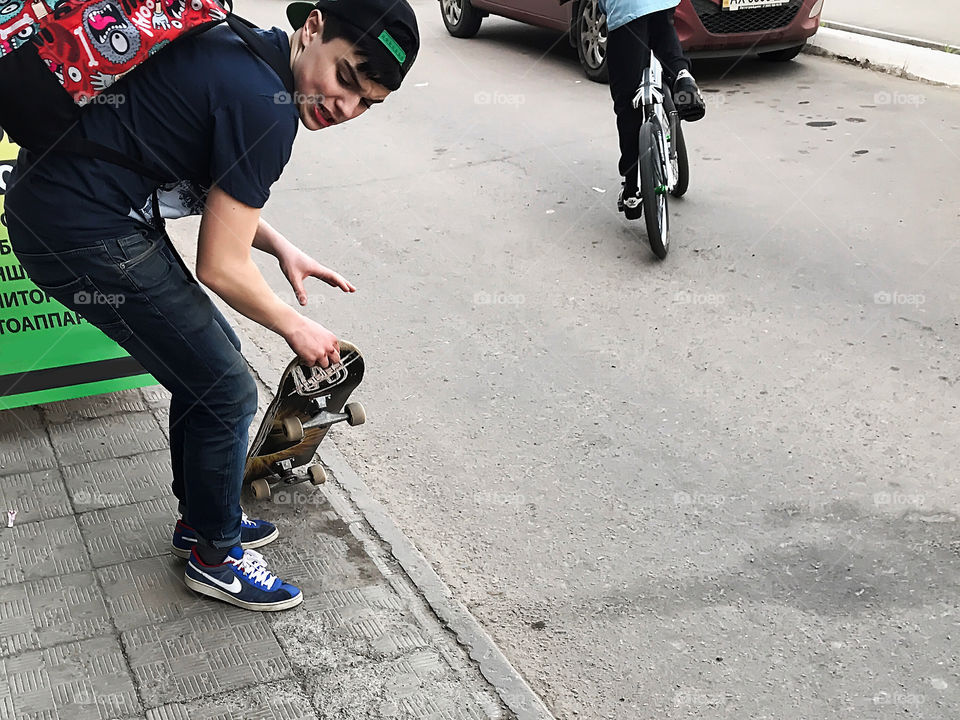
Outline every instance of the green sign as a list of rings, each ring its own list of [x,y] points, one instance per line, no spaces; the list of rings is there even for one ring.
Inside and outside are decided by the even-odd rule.
[[[0,135],[0,410],[151,385],[157,382],[118,345],[76,313],[64,307],[30,282],[16,258],[9,243],[3,204],[7,181],[16,161],[17,147]]]

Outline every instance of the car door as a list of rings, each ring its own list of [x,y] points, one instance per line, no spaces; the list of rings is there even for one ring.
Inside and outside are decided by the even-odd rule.
[[[578,0],[572,0],[562,6],[558,0],[487,0],[474,4],[487,8],[494,13],[539,26],[562,30],[566,30],[569,26],[571,7]]]

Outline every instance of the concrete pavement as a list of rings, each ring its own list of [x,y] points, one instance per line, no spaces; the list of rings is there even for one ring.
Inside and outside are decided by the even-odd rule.
[[[960,13],[954,0],[924,0],[920,2],[905,3],[899,0],[826,0],[823,9],[822,20],[831,23],[839,23],[933,42],[942,45],[960,46]]]
[[[852,61],[886,72],[911,78],[960,87],[960,19],[955,4],[949,0],[934,0],[906,5],[895,0],[826,0],[821,18],[823,26],[808,44],[808,51]]]
[[[16,509],[14,528],[0,527],[0,716],[5,720],[251,720],[380,720],[384,718],[494,720],[512,717],[449,632],[443,629],[405,577],[379,548],[350,504],[308,486],[281,494],[276,504],[246,502],[248,512],[277,522],[282,537],[262,550],[274,571],[301,586],[306,596],[302,607],[283,613],[252,613],[193,594],[182,582],[184,561],[168,552],[176,508],[169,491],[170,476],[166,434],[167,395],[161,388],[146,388],[0,413],[0,510]]]
[[[939,50],[868,34],[864,31],[853,32],[832,27],[821,27],[817,34],[808,41],[807,52],[818,54],[853,62],[864,67],[915,80],[921,80],[960,88],[960,54]]]

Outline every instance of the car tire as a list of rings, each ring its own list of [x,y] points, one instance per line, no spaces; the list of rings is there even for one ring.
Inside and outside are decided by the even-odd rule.
[[[579,60],[585,74],[590,80],[601,83],[607,83],[609,79],[606,57],[606,40],[607,36],[606,19],[599,7],[598,0],[580,0],[574,18],[573,38],[577,49]]]
[[[801,44],[801,45],[774,51],[757,53],[761,59],[776,62],[785,62],[790,61],[797,57],[804,48],[806,43]]]
[[[482,13],[473,7],[470,0],[440,0],[440,5],[443,22],[450,35],[460,38],[470,38],[475,36],[479,31],[483,17]]]

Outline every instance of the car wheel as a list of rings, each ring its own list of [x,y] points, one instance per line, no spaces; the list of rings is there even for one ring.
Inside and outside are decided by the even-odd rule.
[[[605,16],[599,7],[598,0],[580,0],[575,18],[574,36],[580,62],[587,77],[596,82],[608,82],[609,78],[606,60],[607,29]]]
[[[440,0],[440,4],[443,21],[448,31],[452,36],[460,38],[470,38],[476,35],[479,30],[483,15],[473,7],[469,0]]]
[[[805,46],[806,42],[798,46],[787,48],[775,51],[757,53],[760,58],[769,61],[780,62],[784,62],[792,60],[798,56]]]

